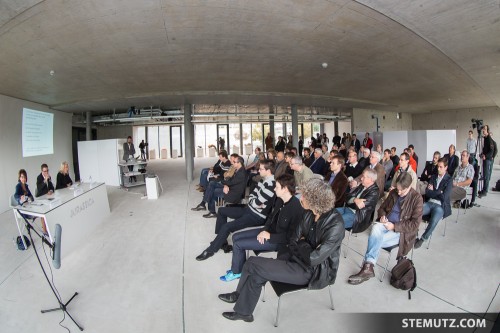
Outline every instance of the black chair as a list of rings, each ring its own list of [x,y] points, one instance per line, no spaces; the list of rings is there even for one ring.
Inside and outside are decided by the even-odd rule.
[[[278,327],[279,323],[280,308],[282,296],[296,292],[308,290],[308,285],[297,285],[273,281],[269,281],[272,287],[278,297],[278,303],[276,317],[274,325],[276,327]],[[334,306],[332,293],[330,284],[328,286],[331,305],[331,309],[334,310]],[[265,294],[265,289],[263,291]],[[263,301],[265,301],[264,299],[263,297]]]

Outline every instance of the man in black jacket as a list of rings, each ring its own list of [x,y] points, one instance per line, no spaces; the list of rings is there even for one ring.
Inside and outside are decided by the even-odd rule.
[[[431,177],[431,178],[427,187],[425,195],[427,199],[423,207],[423,216],[430,216],[427,227],[422,237],[415,242],[415,248],[420,248],[426,239],[427,241],[431,236],[433,231],[441,219],[448,217],[451,213],[451,206],[450,201],[451,192],[453,185],[452,177],[447,172],[447,166],[448,160],[444,157],[438,160],[438,174]]]
[[[458,167],[459,163],[459,159],[457,155],[455,155],[456,149],[454,145],[453,144],[449,146],[449,153],[444,155],[445,156],[442,157],[447,159],[447,171],[450,176],[453,176],[455,169]]]
[[[269,216],[263,228],[258,228],[240,232],[233,235],[233,251],[231,268],[225,275],[220,277],[221,280],[226,282],[231,281],[240,277],[243,266],[246,261],[246,250],[263,251],[278,251],[287,245],[303,215],[303,209],[298,198],[294,196],[295,192],[295,183],[294,176],[288,174],[284,174],[275,179],[276,183],[275,191],[277,198],[272,212]]]
[[[346,199],[345,206],[341,208],[337,208],[337,211],[342,215],[345,228],[352,228],[356,224],[365,226],[369,226],[371,222],[371,216],[374,211],[379,198],[379,189],[376,183],[377,179],[377,172],[373,169],[366,168],[363,172],[361,178],[361,185],[356,187],[353,192],[349,193]]]
[[[334,208],[335,198],[330,186],[321,179],[310,179],[304,186],[300,200],[306,212],[288,246],[288,251],[278,252],[278,259],[258,257],[250,257],[243,267],[242,274],[235,292],[219,295],[219,299],[228,303],[235,303],[234,312],[225,312],[221,315],[230,320],[243,320],[247,322],[253,322],[253,312],[258,302],[263,285],[269,281],[283,282],[301,286],[306,284],[309,289],[321,289],[335,282],[338,268],[341,242],[344,237],[344,231],[342,218]]]
[[[489,188],[489,184],[491,176],[493,166],[493,162],[495,157],[495,144],[491,137],[489,130],[489,125],[484,125],[482,132],[484,139],[482,152],[481,157],[483,160],[483,175],[484,181],[482,190],[478,193],[480,198],[487,195]]]
[[[36,185],[37,185],[36,192],[35,196],[38,197],[47,194],[51,195],[54,191],[54,187],[52,181],[51,183],[51,178],[47,164],[46,165],[45,163],[41,165],[41,174],[38,175]]]

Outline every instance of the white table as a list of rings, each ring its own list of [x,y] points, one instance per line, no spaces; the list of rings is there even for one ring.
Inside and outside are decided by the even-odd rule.
[[[33,216],[43,217],[47,226],[48,238],[52,244],[54,241],[55,224],[60,224],[62,228],[61,257],[62,258],[76,248],[85,239],[92,236],[92,233],[110,213],[109,204],[105,183],[85,183],[78,186],[57,190],[51,195],[46,195],[36,198],[35,202],[14,207],[21,213]],[[16,219],[19,231],[19,221]]]

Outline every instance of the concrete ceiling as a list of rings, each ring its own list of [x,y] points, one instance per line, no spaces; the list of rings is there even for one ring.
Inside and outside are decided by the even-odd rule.
[[[491,106],[500,106],[500,6],[498,0],[414,0],[410,1],[392,0],[250,0],[0,0],[0,94],[45,104],[62,111],[87,111],[125,110],[129,105],[173,107],[186,103],[203,104],[292,104],[348,108],[352,107],[411,112]],[[326,70],[320,65],[324,62],[328,63]]]

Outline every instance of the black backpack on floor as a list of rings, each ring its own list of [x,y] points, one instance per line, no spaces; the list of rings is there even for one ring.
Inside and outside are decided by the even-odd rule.
[[[408,290],[408,298],[411,299],[411,292],[416,288],[417,284],[417,280],[416,271],[412,261],[406,258],[401,258],[398,262],[392,269],[391,274],[390,284],[397,289]]]

